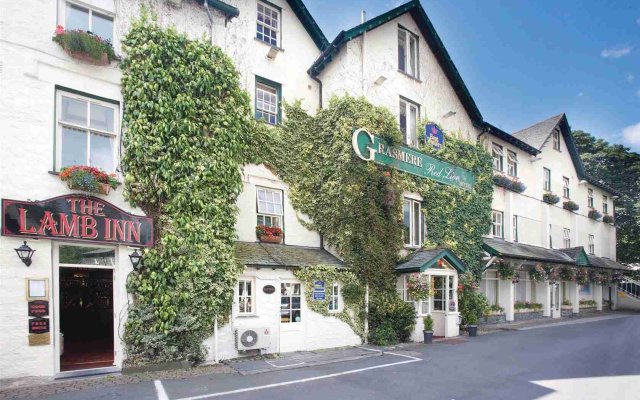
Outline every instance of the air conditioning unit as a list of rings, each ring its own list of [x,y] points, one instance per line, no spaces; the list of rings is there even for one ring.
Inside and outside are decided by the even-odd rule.
[[[245,328],[236,330],[236,342],[238,350],[249,350],[264,349],[270,347],[270,328],[263,327],[261,328]]]

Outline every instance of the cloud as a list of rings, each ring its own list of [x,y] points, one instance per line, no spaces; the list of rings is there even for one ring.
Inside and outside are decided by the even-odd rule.
[[[604,58],[619,58],[627,55],[632,51],[632,46],[624,44],[626,45],[616,45],[607,49],[602,50],[601,55]]]
[[[639,123],[625,127],[622,131],[622,134],[626,142],[632,145],[640,146],[640,121]]]
[[[628,72],[626,79],[628,83],[633,83],[635,80],[635,76],[633,74],[629,73]]]

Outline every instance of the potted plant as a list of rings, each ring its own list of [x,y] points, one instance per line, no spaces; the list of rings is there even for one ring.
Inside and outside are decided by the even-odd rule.
[[[574,212],[578,210],[579,210],[579,205],[575,202],[571,200],[570,200],[563,202],[563,208],[570,211]]]
[[[271,227],[264,225],[257,225],[256,228],[256,235],[260,242],[270,243],[274,243],[278,244],[282,242],[283,232],[281,228],[277,227]]]
[[[614,219],[613,216],[607,215],[605,215],[602,219],[603,222],[608,224],[612,224],[614,223]]]
[[[478,316],[474,313],[470,314],[467,318],[467,326],[468,332],[470,337],[474,337],[477,336],[478,320]]]
[[[549,204],[553,204],[551,205],[557,204],[560,200],[559,196],[556,195],[550,192],[546,193],[544,193],[543,197],[543,201]]]
[[[594,220],[599,220],[601,217],[602,219],[602,214],[598,211],[594,209],[593,209],[588,212],[588,217]]]
[[[433,320],[431,316],[432,315],[427,315],[427,316],[423,318],[423,323],[424,327],[423,329],[424,343],[427,344],[431,344],[433,339]]]
[[[516,178],[512,178],[502,174],[494,174],[493,177],[493,182],[495,185],[500,186],[517,193],[521,193],[526,190],[526,186],[520,181]]]
[[[67,183],[68,188],[74,190],[79,190],[91,193],[102,194],[108,194],[111,189],[116,189],[118,184],[115,173],[109,174],[95,167],[83,166],[69,166],[61,169],[59,176],[60,180]]]
[[[66,31],[63,26],[58,25],[52,40],[57,43],[72,57],[87,63],[95,65],[107,65],[113,60],[118,60],[110,42],[88,31],[76,30]]]

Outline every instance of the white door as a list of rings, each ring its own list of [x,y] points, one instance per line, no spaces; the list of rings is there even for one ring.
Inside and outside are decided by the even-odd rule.
[[[279,342],[279,353],[303,350],[304,343],[303,320],[306,316],[302,312],[303,290],[301,282],[280,282],[280,303]]]

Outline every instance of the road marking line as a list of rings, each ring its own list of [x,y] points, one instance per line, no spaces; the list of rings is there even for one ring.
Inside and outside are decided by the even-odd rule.
[[[169,398],[160,380],[155,380],[154,383],[156,391],[158,398],[158,400],[169,400]]]
[[[177,400],[198,400],[229,395],[249,392],[290,385],[332,378],[376,369],[385,368],[393,366],[412,363],[422,361],[422,359],[410,356],[392,353],[386,353],[398,356],[410,358],[409,360],[402,361],[391,363],[345,371],[337,373],[330,374],[307,378],[259,386],[233,390],[196,396],[182,398]]]

